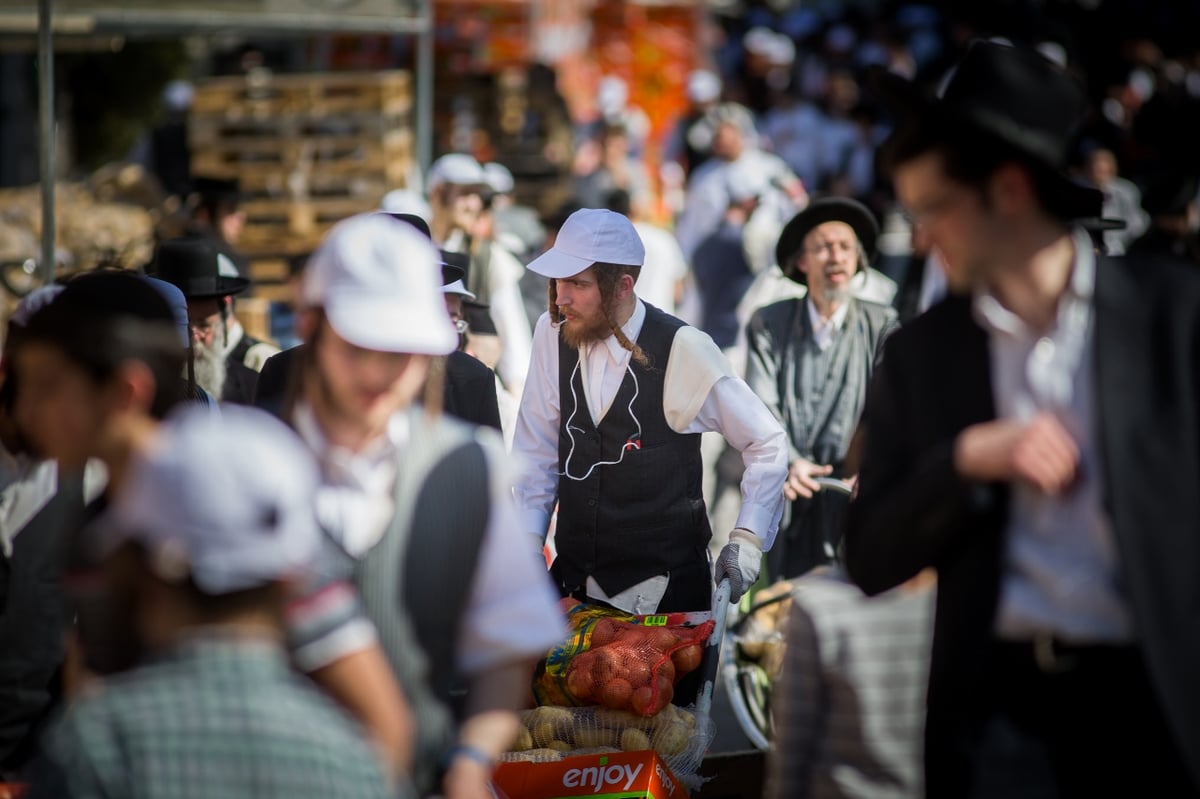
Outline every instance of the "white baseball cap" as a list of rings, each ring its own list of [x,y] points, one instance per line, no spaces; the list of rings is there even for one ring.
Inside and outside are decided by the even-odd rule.
[[[431,165],[427,179],[427,188],[431,191],[436,187],[443,184],[475,186],[486,186],[488,182],[484,169],[475,158],[463,153],[450,153],[439,158]]]
[[[105,514],[96,523],[96,538],[102,553],[110,553],[123,542],[136,541],[146,548],[149,563],[164,579],[180,579],[188,575],[203,592],[215,595],[256,587],[306,572],[318,557],[322,539],[313,500],[319,484],[318,468],[310,451],[290,428],[266,412],[249,407],[226,406],[219,415],[204,407],[189,404],[168,419],[151,449],[135,458],[128,479]]]
[[[381,203],[380,210],[389,213],[405,213],[415,215],[427,221],[431,216],[431,210],[429,204],[417,191],[410,189],[394,189],[383,196]]]
[[[598,262],[642,267],[645,259],[645,248],[635,228],[627,217],[609,210],[584,208],[576,211],[569,216],[559,231],[552,248],[531,262],[527,268],[536,273],[552,279],[568,278],[578,274]]]
[[[687,84],[687,98],[695,103],[706,103],[716,101],[720,96],[722,89],[722,82],[719,76],[710,70],[700,69],[693,71],[689,76]]]
[[[304,273],[300,299],[307,308],[323,308],[328,321],[338,335],[355,346],[378,351],[438,355],[450,354],[459,341],[441,296],[441,256],[430,241],[412,226],[399,224],[386,214],[368,213],[349,218],[332,228],[311,258]]]
[[[510,170],[502,164],[495,162],[489,162],[483,166],[488,187],[495,193],[504,195],[512,193],[515,187],[515,180]]]

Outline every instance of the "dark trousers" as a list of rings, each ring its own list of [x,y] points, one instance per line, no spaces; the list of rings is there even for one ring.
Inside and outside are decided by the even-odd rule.
[[[968,791],[931,791],[931,795],[958,795],[978,799],[1092,799],[1096,797],[1198,797],[1200,790],[1189,776],[1150,685],[1143,661],[1137,647],[1036,647],[1032,644],[996,643],[985,695],[979,698],[979,710],[959,753],[967,767]],[[947,787],[939,774],[930,773],[930,786]]]

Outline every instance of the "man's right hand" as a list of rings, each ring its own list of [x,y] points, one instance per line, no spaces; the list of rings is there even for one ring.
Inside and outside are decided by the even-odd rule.
[[[802,458],[797,458],[791,462],[787,479],[784,486],[784,494],[786,499],[793,501],[799,498],[811,498],[815,493],[819,492],[821,487],[815,480],[819,477],[829,476],[833,470],[832,465],[818,465]]]
[[[1057,495],[1069,488],[1078,474],[1080,455],[1076,442],[1055,416],[1049,413],[1040,413],[1028,421],[1000,420],[977,424],[963,430],[955,441],[954,462],[956,470],[965,478],[986,481],[1006,481],[1021,480],[1045,495]]]

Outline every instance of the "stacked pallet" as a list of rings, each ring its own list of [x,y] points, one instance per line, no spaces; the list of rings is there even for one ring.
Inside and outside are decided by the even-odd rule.
[[[239,246],[252,260],[251,276],[260,296],[284,293],[285,257],[312,251],[330,225],[350,215],[377,208],[386,191],[406,186],[413,171],[412,95],[410,74],[401,70],[371,73],[279,74],[264,73],[209,79],[198,84],[188,124],[192,174],[239,179],[247,221]]]

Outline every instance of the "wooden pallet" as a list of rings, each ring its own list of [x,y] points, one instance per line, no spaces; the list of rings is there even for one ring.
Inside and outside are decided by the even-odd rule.
[[[411,83],[408,72],[394,72],[229,77],[212,79],[199,84],[189,123],[192,173],[238,178],[244,197],[242,207],[248,219],[239,246],[250,256],[285,256],[312,251],[328,227],[348,216],[378,208],[382,197],[391,189],[405,187],[413,170],[414,146],[411,119]]]
[[[411,75],[405,71],[387,71],[375,73],[333,73],[317,75],[304,75],[263,73],[208,79],[197,86],[192,105],[192,114],[219,114],[228,119],[257,118],[298,113],[316,116],[330,116],[347,113],[364,112],[392,115],[408,113],[412,107]]]

